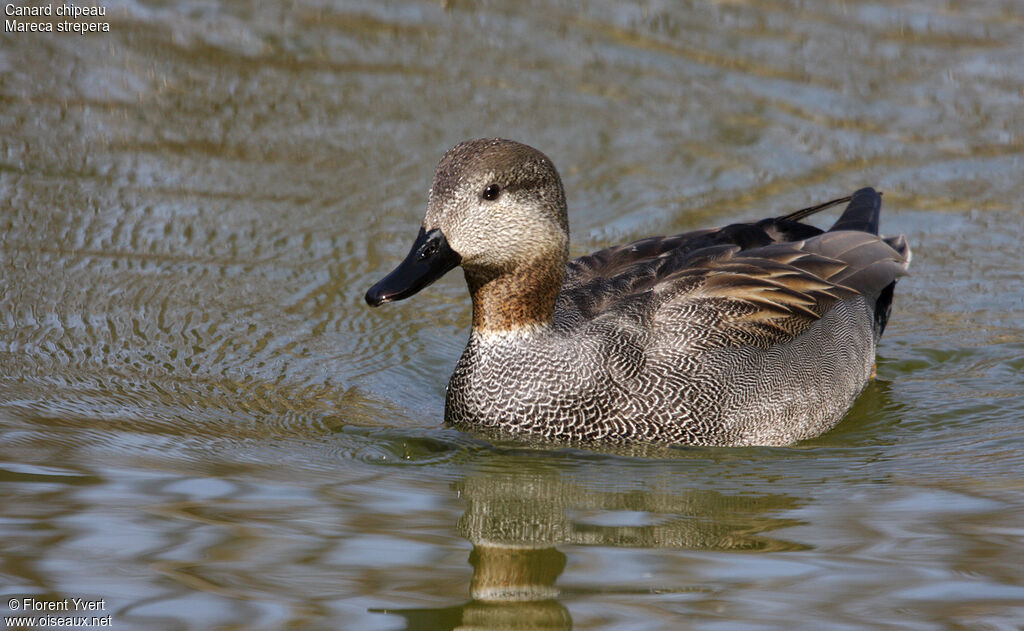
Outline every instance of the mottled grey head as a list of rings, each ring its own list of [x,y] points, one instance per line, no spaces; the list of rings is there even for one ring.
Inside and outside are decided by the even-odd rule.
[[[460,263],[467,269],[499,273],[549,260],[552,265],[563,266],[568,252],[568,222],[564,190],[558,173],[550,159],[538,150],[514,141],[494,138],[462,142],[448,151],[438,165],[430,192],[427,210],[419,236],[405,261],[391,274],[367,292],[366,301],[372,305],[409,297]]]
[[[481,139],[461,143],[449,150],[439,163],[432,185],[424,225],[425,230],[440,229],[455,252],[460,255],[464,266],[510,267],[539,257],[559,256],[568,243],[568,222],[564,192],[560,178],[552,162],[541,152],[527,145],[504,139]]]

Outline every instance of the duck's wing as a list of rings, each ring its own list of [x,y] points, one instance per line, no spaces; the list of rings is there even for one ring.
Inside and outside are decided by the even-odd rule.
[[[906,242],[898,239],[894,244],[866,232],[840,231],[827,233],[801,241],[744,250],[735,247],[686,262],[684,267],[654,282],[648,290],[654,299],[649,305],[655,328],[698,327],[703,334],[694,337],[700,344],[712,347],[744,345],[769,346],[794,338],[827,313],[836,303],[861,296],[875,312],[873,326],[879,335],[887,319],[892,285],[906,271],[909,251],[902,253],[898,247]]]
[[[793,212],[781,217],[763,219],[756,222],[732,224],[721,228],[700,230],[670,236],[654,237],[604,249],[571,261],[567,267],[563,288],[564,308],[579,309],[581,317],[588,318],[599,313],[606,304],[603,299],[641,290],[665,273],[665,267],[672,268],[689,255],[720,246],[735,246],[742,250],[810,238],[823,233],[821,229],[799,222],[807,217],[842,203],[850,202],[840,219],[848,223],[874,213],[875,233],[881,197],[872,188],[858,190],[854,195],[832,200]],[[863,225],[855,228],[850,225],[848,229],[866,229]]]
[[[765,343],[774,343],[797,335],[826,313],[836,302],[862,295],[876,308],[876,331],[883,329],[891,298],[891,285],[906,269],[911,254],[903,237],[884,239],[876,236],[881,195],[871,189],[862,189],[851,196],[799,211],[783,217],[641,241],[596,252],[570,263],[557,311],[559,321],[570,327],[592,319],[627,315],[647,319],[688,318],[705,328],[710,327],[730,340],[746,340],[753,334]],[[845,200],[850,202],[834,228],[827,233],[798,222],[808,215]]]
[[[662,279],[686,267],[690,260],[701,260],[735,250],[740,251],[774,244],[780,235],[808,237],[822,233],[821,229],[780,218],[745,224],[736,224],[716,229],[701,230],[670,236],[649,238],[623,245],[607,248],[573,260],[568,264],[559,301],[559,310],[575,318],[588,319],[600,314],[616,301],[627,295],[645,292]]]
[[[593,282],[622,275],[624,271],[647,265],[661,266],[660,261],[670,256],[675,258],[718,246],[735,246],[742,250],[821,234],[821,229],[782,218],[750,223],[735,224],[719,228],[694,231],[671,236],[653,237],[622,245],[610,247],[570,261],[563,286],[567,290],[588,285]]]

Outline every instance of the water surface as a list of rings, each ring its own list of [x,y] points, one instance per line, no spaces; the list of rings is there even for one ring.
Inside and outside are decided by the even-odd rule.
[[[1024,295],[1022,185],[1024,178],[1024,5],[1020,1],[843,3],[828,7],[797,2],[573,3],[491,2],[107,2],[108,34],[0,33],[0,590],[10,598],[101,598],[119,629],[430,629],[463,628],[622,629],[1018,629],[1024,617]],[[912,275],[900,282],[874,380],[839,429],[791,448],[663,449],[616,453],[497,443],[442,427],[444,386],[469,330],[468,300],[458,271],[408,302],[370,311],[361,295],[403,257],[418,228],[434,164],[446,148],[462,139],[497,135],[529,142],[553,158],[567,185],[575,253],[647,236],[778,214],[872,185],[884,191],[883,231],[907,234],[914,251]]]

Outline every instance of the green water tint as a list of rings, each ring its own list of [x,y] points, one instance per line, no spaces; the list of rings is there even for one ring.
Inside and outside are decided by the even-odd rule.
[[[771,513],[799,506],[798,500],[781,496],[725,496],[713,491],[683,493],[599,490],[564,480],[557,470],[533,471],[509,457],[497,457],[507,462],[499,469],[475,473],[454,485],[467,508],[456,528],[474,545],[468,560],[473,569],[469,602],[453,607],[377,610],[404,618],[408,629],[455,629],[463,626],[510,629],[572,629],[572,614],[558,599],[564,595],[557,582],[567,563],[567,555],[559,550],[560,546],[607,546],[621,548],[763,552],[805,550],[805,546],[765,536],[771,531],[795,525],[795,521],[769,517]],[[672,592],[712,592],[711,588],[648,585],[643,587],[611,584],[598,588],[568,589],[568,595],[599,595],[604,593],[645,595]]]
[[[692,3],[678,6],[610,3],[347,3],[338,5],[109,5],[110,34],[4,33],[0,40],[0,586],[9,597],[105,599],[114,629],[158,629],[637,628],[1012,629],[1024,618],[1024,474],[1024,301],[1021,297],[1024,66],[1020,3],[835,5]],[[370,312],[361,296],[404,256],[421,219],[433,168],[443,151],[459,140],[495,134],[526,142],[549,154],[564,176],[575,255],[631,240],[784,213],[870,185],[883,191],[882,232],[906,234],[915,252],[910,276],[900,281],[874,380],[837,430],[794,447],[763,449],[585,449],[466,434],[441,427],[445,384],[469,332],[469,302],[460,273],[451,274],[408,303]]]

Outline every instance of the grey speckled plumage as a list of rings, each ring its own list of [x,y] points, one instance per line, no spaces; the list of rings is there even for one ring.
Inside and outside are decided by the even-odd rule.
[[[887,239],[877,236],[881,196],[868,187],[846,198],[777,218],[633,242],[568,261],[568,220],[562,183],[550,159],[531,147],[500,138],[460,143],[443,157],[436,173],[420,235],[403,264],[366,294],[371,306],[407,297],[461,263],[473,301],[473,331],[448,385],[445,420],[453,425],[558,441],[650,442],[701,445],[782,445],[819,435],[840,421],[872,375],[876,345],[888,318],[895,282],[906,271],[911,252],[903,236]],[[843,200],[850,204],[827,233],[798,220]]]

